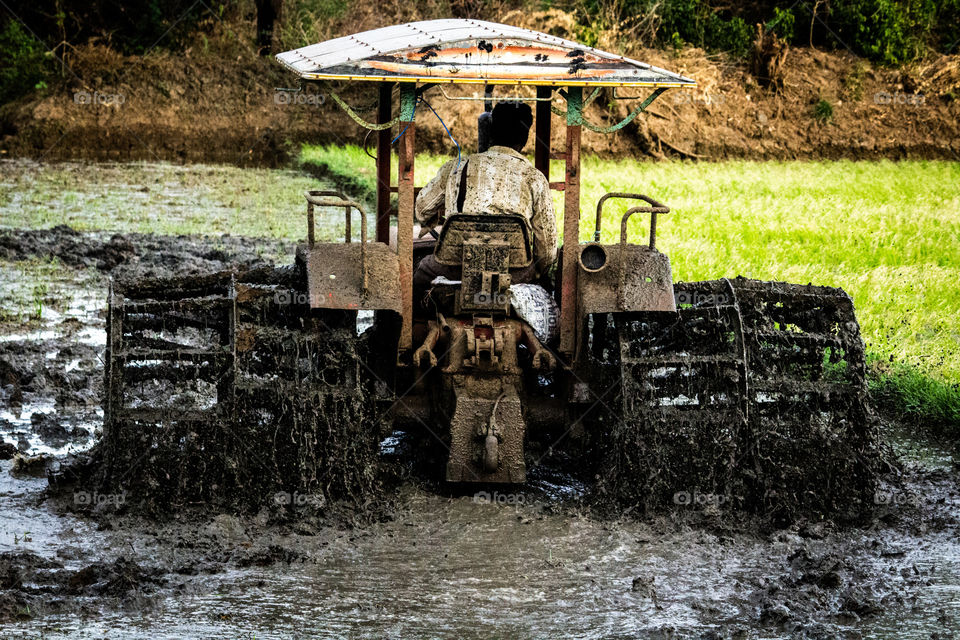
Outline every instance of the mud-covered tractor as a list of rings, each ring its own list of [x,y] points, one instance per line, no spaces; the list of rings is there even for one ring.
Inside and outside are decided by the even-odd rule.
[[[198,466],[212,488],[320,488],[328,498],[356,496],[372,483],[369,459],[390,432],[416,430],[434,440],[446,460],[441,476],[454,483],[523,483],[538,460],[566,449],[578,469],[598,481],[598,491],[624,504],[697,502],[703,494],[743,506],[770,508],[807,504],[828,510],[867,490],[865,459],[875,440],[864,406],[864,352],[851,299],[840,289],[738,279],[674,284],[668,258],[656,245],[657,220],[671,210],[633,184],[590,204],[589,230],[581,217],[581,130],[616,131],[669,89],[692,90],[696,82],[675,73],[539,32],[473,20],[434,20],[378,29],[289,51],[276,57],[304,83],[318,83],[359,124],[375,132],[376,200],[371,216],[362,203],[331,190],[306,193],[307,242],[298,249],[295,267],[215,274],[191,279],[114,284],[110,295],[104,440],[149,455],[167,474],[160,480],[186,495],[203,492],[187,487]],[[428,92],[488,109],[497,94],[534,103],[534,166],[550,180],[550,160],[563,160],[566,171],[549,186],[563,193],[561,258],[549,281],[523,286],[511,282],[511,271],[531,263],[531,229],[523,217],[458,213],[445,220],[437,242],[426,245],[414,239],[416,115]],[[603,90],[636,103],[626,120],[603,128],[589,123],[584,110]],[[438,262],[460,269],[460,279],[437,279],[422,299],[414,299],[413,275],[419,260],[431,251]],[[376,122],[367,122],[331,88],[342,81],[371,86],[377,99]],[[604,211],[624,201],[617,242],[601,243]],[[343,219],[343,242],[319,241],[316,229],[318,217]],[[649,235],[629,237],[628,222],[641,216],[649,219]],[[552,126],[565,125],[565,148],[551,149]],[[474,85],[485,93],[458,91],[448,85]],[[645,90],[650,93],[630,99],[616,92]],[[397,184],[390,179],[395,146]]]

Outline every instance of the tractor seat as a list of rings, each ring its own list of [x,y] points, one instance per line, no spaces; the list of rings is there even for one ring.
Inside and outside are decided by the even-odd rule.
[[[438,263],[450,266],[462,266],[464,258],[464,245],[474,241],[488,239],[493,242],[503,243],[508,246],[508,268],[513,269],[523,268],[530,265],[533,259],[528,222],[524,217],[516,214],[467,214],[461,213],[449,216],[444,224],[434,251],[435,258]]]
[[[445,223],[434,251],[434,258],[438,264],[459,268],[460,281],[435,279],[430,295],[438,308],[450,310],[451,302],[455,314],[480,312],[508,315],[510,308],[508,291],[515,274],[532,266],[533,258],[528,223],[522,216],[511,214],[460,214],[451,215]]]

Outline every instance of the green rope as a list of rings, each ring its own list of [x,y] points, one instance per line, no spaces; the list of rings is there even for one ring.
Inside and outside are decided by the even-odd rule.
[[[401,120],[399,115],[387,123],[377,124],[368,122],[363,119],[333,91],[328,90],[329,94],[338,105],[346,112],[348,116],[361,126],[368,129],[378,131],[390,129]]]
[[[668,89],[664,87],[657,89],[623,120],[615,124],[608,127],[601,127],[588,122],[585,118],[581,116],[581,124],[589,130],[599,133],[609,133],[617,131],[621,129],[632,121],[642,112],[660,95]],[[566,112],[552,105],[551,108],[554,113],[562,117],[566,117]],[[600,89],[597,89],[584,104],[584,107],[595,98]]]

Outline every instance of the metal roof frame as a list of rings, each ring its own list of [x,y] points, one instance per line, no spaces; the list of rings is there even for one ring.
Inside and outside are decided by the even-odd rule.
[[[679,88],[696,87],[696,81],[679,74],[619,55],[606,52],[572,41],[528,29],[478,20],[460,19],[440,19],[385,27],[321,42],[278,54],[276,60],[304,80],[333,80],[525,85],[542,86],[618,86]]]

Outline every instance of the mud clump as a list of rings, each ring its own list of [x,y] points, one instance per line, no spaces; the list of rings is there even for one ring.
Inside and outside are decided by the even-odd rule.
[[[169,236],[135,233],[123,234],[81,233],[63,224],[49,229],[13,229],[0,231],[0,259],[10,261],[38,258],[55,258],[64,264],[76,268],[92,268],[119,278],[188,276],[232,268],[242,269],[264,264],[260,253],[265,244],[273,244],[278,250],[282,246],[278,241],[227,236],[218,237],[214,247],[211,240],[192,236]]]
[[[89,431],[81,427],[67,427],[54,414],[42,413],[33,413],[31,417],[31,425],[33,430],[43,441],[52,446],[59,447],[71,442],[86,440],[90,435]]]
[[[44,477],[53,460],[51,456],[44,455],[28,456],[17,454],[13,458],[13,464],[10,470],[10,474],[14,476],[39,477]]]
[[[915,566],[896,584],[884,584],[884,588],[879,588],[882,579],[871,569],[862,566],[859,560],[836,551],[814,552],[801,546],[785,558],[785,573],[767,578],[746,597],[746,604],[756,622],[808,637],[835,637],[841,633],[840,624],[854,622],[880,613],[889,608],[903,605],[907,592],[919,585],[929,584],[929,580]]]
[[[0,553],[0,624],[25,620],[50,613],[79,608],[84,598],[110,598],[125,601],[152,593],[165,585],[162,570],[155,568],[147,569],[123,556],[113,561],[98,561],[75,571],[65,569],[61,563],[43,558],[29,551]]]
[[[67,576],[61,588],[61,593],[68,595],[79,595],[121,598],[128,596],[132,592],[152,589],[162,585],[164,581],[159,577],[162,573],[159,569],[147,570],[127,558],[122,557],[112,562],[100,561],[87,566]]]

